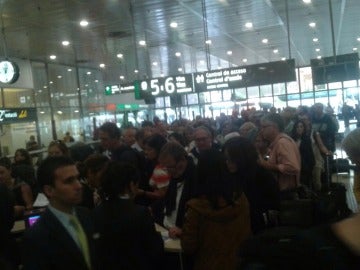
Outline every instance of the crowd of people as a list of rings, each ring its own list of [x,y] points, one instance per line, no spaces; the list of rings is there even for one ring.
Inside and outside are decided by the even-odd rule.
[[[69,148],[65,142],[60,140],[51,142],[48,147],[48,156],[35,168],[28,151],[24,149],[17,150],[13,161],[5,157],[0,158],[1,222],[1,241],[13,249],[8,249],[0,243],[0,269],[14,269],[20,264],[27,269],[168,269],[164,262],[164,244],[160,234],[155,229],[154,222],[166,228],[170,238],[180,238],[185,269],[236,269],[239,265],[238,248],[250,237],[278,224],[277,215],[281,201],[297,199],[299,186],[304,186],[316,193],[325,189],[329,170],[326,166],[334,153],[338,125],[333,115],[326,113],[323,105],[319,103],[311,107],[287,108],[280,113],[272,108],[271,112],[247,110],[230,116],[222,115],[216,119],[177,120],[169,126],[155,118],[153,122],[144,121],[139,129],[131,126],[120,129],[115,123],[107,122],[101,125],[96,132],[101,147],[97,148],[75,143]],[[15,219],[21,219],[27,211],[33,209],[33,202],[40,192],[48,198],[48,206],[37,223],[25,231],[20,251],[11,240],[10,230]],[[359,165],[360,149],[348,140],[344,147],[350,158],[355,164]],[[360,254],[355,239],[350,245],[357,247],[351,254]],[[360,141],[360,135],[351,135]],[[335,225],[340,231],[343,225]]]

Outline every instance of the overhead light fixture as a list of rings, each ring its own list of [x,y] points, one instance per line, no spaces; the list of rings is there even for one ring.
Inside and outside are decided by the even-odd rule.
[[[317,56],[317,59],[321,59],[322,57],[321,56]]]
[[[246,28],[252,28],[253,27],[253,23],[251,22],[246,22],[245,25]]]
[[[139,43],[139,45],[144,46],[146,46],[146,41],[144,40],[140,40]]]
[[[286,57],[282,57],[281,60],[284,61],[286,60]]]
[[[62,42],[63,47],[64,46],[67,46],[71,43],[69,41],[65,40],[63,41]]]
[[[313,38],[313,42],[318,42],[318,38],[314,37],[316,38]]]
[[[96,80],[93,82],[97,83],[100,81]]]
[[[60,79],[63,77],[60,75],[58,75],[57,78]]]
[[[170,25],[171,28],[177,28],[178,26],[177,22],[171,22]]]
[[[44,111],[40,111],[40,114],[45,114],[45,112]]]
[[[204,60],[200,60],[199,63],[200,65],[204,65],[205,63],[205,61]]]
[[[242,58],[242,62],[246,63],[248,61],[245,57],[243,60]]]
[[[49,84],[53,84],[53,81],[50,81]]]
[[[175,55],[176,57],[180,57],[181,56],[181,52],[176,52]]]
[[[181,72],[184,70],[180,67],[179,69],[178,67],[178,71]]]
[[[119,78],[122,80],[124,80],[124,76],[122,75],[121,74]]]
[[[314,22],[310,22],[309,25],[310,27],[314,28],[316,25],[316,23]]]
[[[89,25],[87,24],[89,24],[87,20],[81,20],[80,22],[80,26],[85,27]]]
[[[232,55],[232,51],[228,50],[230,51],[227,51],[227,55]]]
[[[139,72],[136,68],[134,71],[134,73],[138,73]]]
[[[359,38],[358,36],[357,41],[360,41],[360,37]]]
[[[49,57],[51,60],[55,60],[57,58],[56,55],[51,55]]]
[[[274,49],[273,52],[275,54],[276,54],[280,51],[278,49]]]
[[[104,63],[100,63],[102,64],[99,64],[100,69],[101,68],[105,68],[105,64]]]
[[[89,71],[85,74],[90,75],[91,75],[91,72]]]
[[[123,54],[119,53],[118,55],[117,53],[117,58],[123,58]]]
[[[56,112],[59,114],[63,114],[63,112],[59,110],[59,111]]]
[[[267,38],[263,38],[265,39],[262,39],[262,43],[267,44],[268,43],[268,39]]]
[[[211,40],[206,40],[205,43],[209,45],[213,43],[212,42]]]
[[[153,64],[153,66],[157,66],[159,64],[155,61],[151,64]]]
[[[68,68],[67,71],[70,72],[73,70],[70,68]]]
[[[306,4],[310,4],[311,2],[311,0],[304,0],[302,1]]]
[[[356,51],[359,49],[355,47],[351,50]]]
[[[161,73],[160,76],[163,77],[165,76],[164,73]]]
[[[74,113],[79,113],[79,110],[74,110]]]
[[[320,48],[316,48],[315,51],[318,52],[320,51]]]

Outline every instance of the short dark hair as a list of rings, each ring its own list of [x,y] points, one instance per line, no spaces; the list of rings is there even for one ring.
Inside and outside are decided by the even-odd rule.
[[[65,143],[61,140],[53,140],[55,141],[51,141],[48,146],[48,149],[54,146],[57,146],[62,153],[63,155],[68,156],[70,155],[70,153],[69,149]]]
[[[167,142],[162,148],[159,155],[159,160],[165,159],[170,156],[171,157],[177,162],[183,159],[186,159],[188,155],[184,147],[178,143],[176,142]]]
[[[75,162],[70,158],[66,156],[51,156],[42,161],[38,168],[37,173],[37,179],[39,186],[41,189],[46,185],[54,186],[55,184],[55,171],[59,168],[65,167],[68,166],[75,165]]]
[[[116,124],[111,122],[107,122],[105,123],[99,127],[99,130],[103,132],[108,134],[110,138],[115,139],[120,139],[121,135],[121,131],[120,128],[118,128]]]
[[[167,142],[166,138],[163,136],[159,134],[154,134],[144,139],[144,145],[146,145],[156,150],[158,156],[159,154],[161,149]]]
[[[110,161],[104,171],[101,177],[101,186],[103,191],[107,197],[111,200],[117,198],[119,194],[124,192],[128,188],[130,187],[130,183],[132,182],[136,185],[139,181],[140,177],[140,173],[138,169],[134,166],[130,164],[117,161]]]

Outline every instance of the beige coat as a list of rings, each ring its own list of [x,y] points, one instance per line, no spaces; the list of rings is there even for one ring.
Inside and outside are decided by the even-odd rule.
[[[195,258],[194,270],[226,270],[235,269],[237,264],[238,247],[251,235],[249,207],[247,199],[243,194],[234,206],[225,206],[217,210],[213,209],[208,201],[204,198],[193,199],[189,201],[182,233],[181,242],[182,248],[185,253],[193,254]]]

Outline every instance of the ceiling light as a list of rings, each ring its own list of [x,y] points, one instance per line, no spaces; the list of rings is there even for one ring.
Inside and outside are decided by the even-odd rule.
[[[122,75],[121,74],[119,78],[122,80],[124,80],[124,76]]]
[[[100,63],[102,64],[99,64],[100,69],[101,68],[105,68],[105,64],[104,63]]]
[[[53,81],[50,81],[49,84],[53,84]]]
[[[119,53],[118,55],[117,53],[117,58],[123,58],[123,54]]]
[[[66,41],[62,41],[62,45],[65,46],[67,46],[71,43],[69,41],[65,40]]]
[[[58,75],[57,78],[60,79],[63,77],[60,75]]]
[[[158,64],[155,60],[152,64],[155,66],[159,65]]]
[[[70,72],[73,70],[70,68],[68,68],[67,71]]]
[[[96,80],[93,82],[97,83],[100,81]]]
[[[212,42],[211,40],[206,40],[205,43],[209,45],[213,43]]]
[[[40,111],[40,114],[45,114],[45,112],[44,111]]]
[[[313,42],[318,42],[318,38],[313,38]]]
[[[46,85],[42,87],[45,89],[48,87]]]
[[[360,41],[360,37],[359,38],[358,36],[357,41]]]
[[[90,75],[91,75],[91,72],[89,71],[85,74]]]
[[[74,113],[79,113],[79,110],[74,110]]]
[[[320,51],[320,48],[316,48],[315,51],[318,52]]]
[[[160,76],[163,77],[165,76],[164,73],[161,73]]]
[[[87,22],[89,21],[83,20],[81,21],[80,22],[80,26],[84,27],[88,26],[89,23]]]
[[[139,72],[136,68],[134,71],[134,73],[138,73]]]
[[[146,41],[144,40],[140,40],[139,43],[139,45],[144,46],[146,46]]]
[[[275,54],[276,54],[280,51],[278,49],[274,49],[273,52]]]
[[[316,25],[316,23],[314,22],[310,22],[309,25],[310,27],[314,28]]]
[[[49,57],[51,60],[55,60],[56,59],[56,55],[51,55]]]
[[[181,72],[184,70],[182,68],[178,68],[178,71]]]
[[[241,60],[244,62],[245,64],[248,60],[245,58]]]
[[[171,28],[177,28],[178,26],[177,22],[171,22],[170,25]]]
[[[321,59],[322,57],[321,56],[317,56],[317,59]]]
[[[281,60],[284,61],[286,60],[286,57],[282,57]]]
[[[227,55],[232,55],[232,51],[228,50],[230,51],[227,51]]]
[[[57,111],[58,114],[62,114],[63,112],[59,110],[60,111]]]
[[[200,65],[204,65],[205,63],[205,61],[204,60],[200,60],[199,63]]]
[[[310,4],[311,2],[311,0],[304,0],[302,1],[306,4]]]
[[[355,51],[359,50],[355,47],[351,50]]]
[[[176,51],[175,56],[180,57],[181,56],[181,52],[177,52]]]
[[[266,38],[265,37],[262,41],[262,43],[267,44],[268,43],[268,39]]]
[[[253,26],[254,25],[250,22],[246,22],[248,23],[245,23],[245,27],[248,28],[252,28]]]

